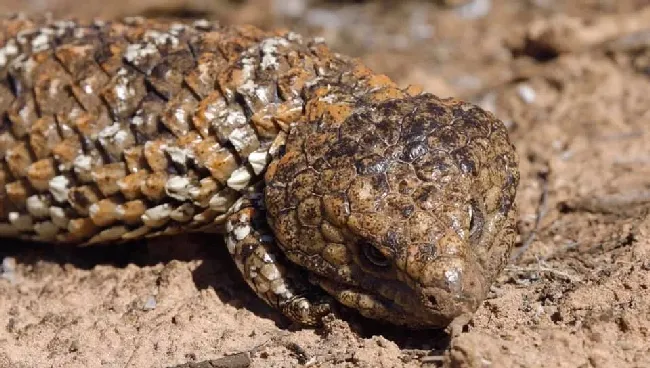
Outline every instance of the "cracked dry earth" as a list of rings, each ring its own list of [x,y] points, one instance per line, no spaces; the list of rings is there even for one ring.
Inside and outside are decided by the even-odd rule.
[[[219,240],[197,235],[105,247],[68,250],[2,240],[2,277],[0,281],[0,367],[170,367],[189,362],[228,367],[287,367],[301,365],[332,367],[650,367],[650,145],[650,10],[641,1],[566,1],[522,2],[493,0],[488,13],[472,18],[458,8],[408,1],[387,11],[375,2],[324,4],[306,1],[302,15],[258,11],[269,1],[164,3],[143,2],[133,5],[117,1],[104,8],[93,2],[77,10],[79,16],[121,16],[132,12],[163,15],[196,14],[229,22],[251,22],[265,26],[290,26],[301,32],[324,35],[334,49],[359,56],[375,69],[387,73],[401,84],[419,83],[434,94],[463,97],[495,112],[506,123],[520,158],[521,181],[518,194],[520,239],[512,260],[464,332],[452,338],[443,332],[413,332],[369,322],[353,315],[329,319],[324,328],[296,330],[249,291]],[[48,5],[70,17],[71,2],[61,0]],[[2,11],[43,5],[1,1]],[[314,13],[345,20],[323,28]]]

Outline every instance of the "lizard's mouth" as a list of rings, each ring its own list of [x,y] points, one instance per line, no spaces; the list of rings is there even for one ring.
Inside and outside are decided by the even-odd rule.
[[[443,328],[450,324],[454,318],[467,312],[476,304],[476,300],[467,300],[457,295],[453,295],[444,290],[437,290],[437,301],[424,297],[405,285],[397,288],[393,287],[389,297],[381,294],[374,290],[370,291],[358,286],[338,282],[325,278],[313,275],[313,281],[344,306],[354,309],[365,317],[415,329],[422,329]],[[453,299],[453,302],[439,300],[442,299]],[[453,310],[449,310],[448,305],[453,305]]]

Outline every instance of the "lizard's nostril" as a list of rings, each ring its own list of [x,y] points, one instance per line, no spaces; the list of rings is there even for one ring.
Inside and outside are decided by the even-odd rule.
[[[431,306],[433,306],[437,305],[437,300],[435,296],[428,296],[427,299]]]

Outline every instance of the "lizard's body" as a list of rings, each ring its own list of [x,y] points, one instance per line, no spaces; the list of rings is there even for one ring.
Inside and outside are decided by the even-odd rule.
[[[368,316],[415,327],[443,326],[459,314],[473,311],[485,296],[492,280],[505,264],[514,236],[514,196],[518,180],[515,155],[502,123],[475,106],[398,87],[386,77],[373,73],[356,60],[332,52],[324,44],[289,32],[264,32],[251,26],[225,27],[204,20],[188,24],[134,18],[123,22],[90,22],[54,21],[16,16],[0,20],[0,233],[2,237],[78,245],[115,242],[190,231],[224,232],[227,247],[247,281],[257,294],[295,320],[310,325],[330,310],[330,300],[314,284],[336,299]]]

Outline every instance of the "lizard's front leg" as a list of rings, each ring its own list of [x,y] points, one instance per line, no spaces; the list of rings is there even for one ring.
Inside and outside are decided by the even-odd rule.
[[[264,300],[270,305],[278,309],[293,321],[303,325],[317,326],[323,317],[331,311],[332,299],[308,282],[306,273],[288,262],[276,244],[271,230],[267,225],[263,198],[263,194],[258,192],[245,195],[233,207],[233,213],[227,218],[225,240],[228,250],[245,280],[258,296]]]

